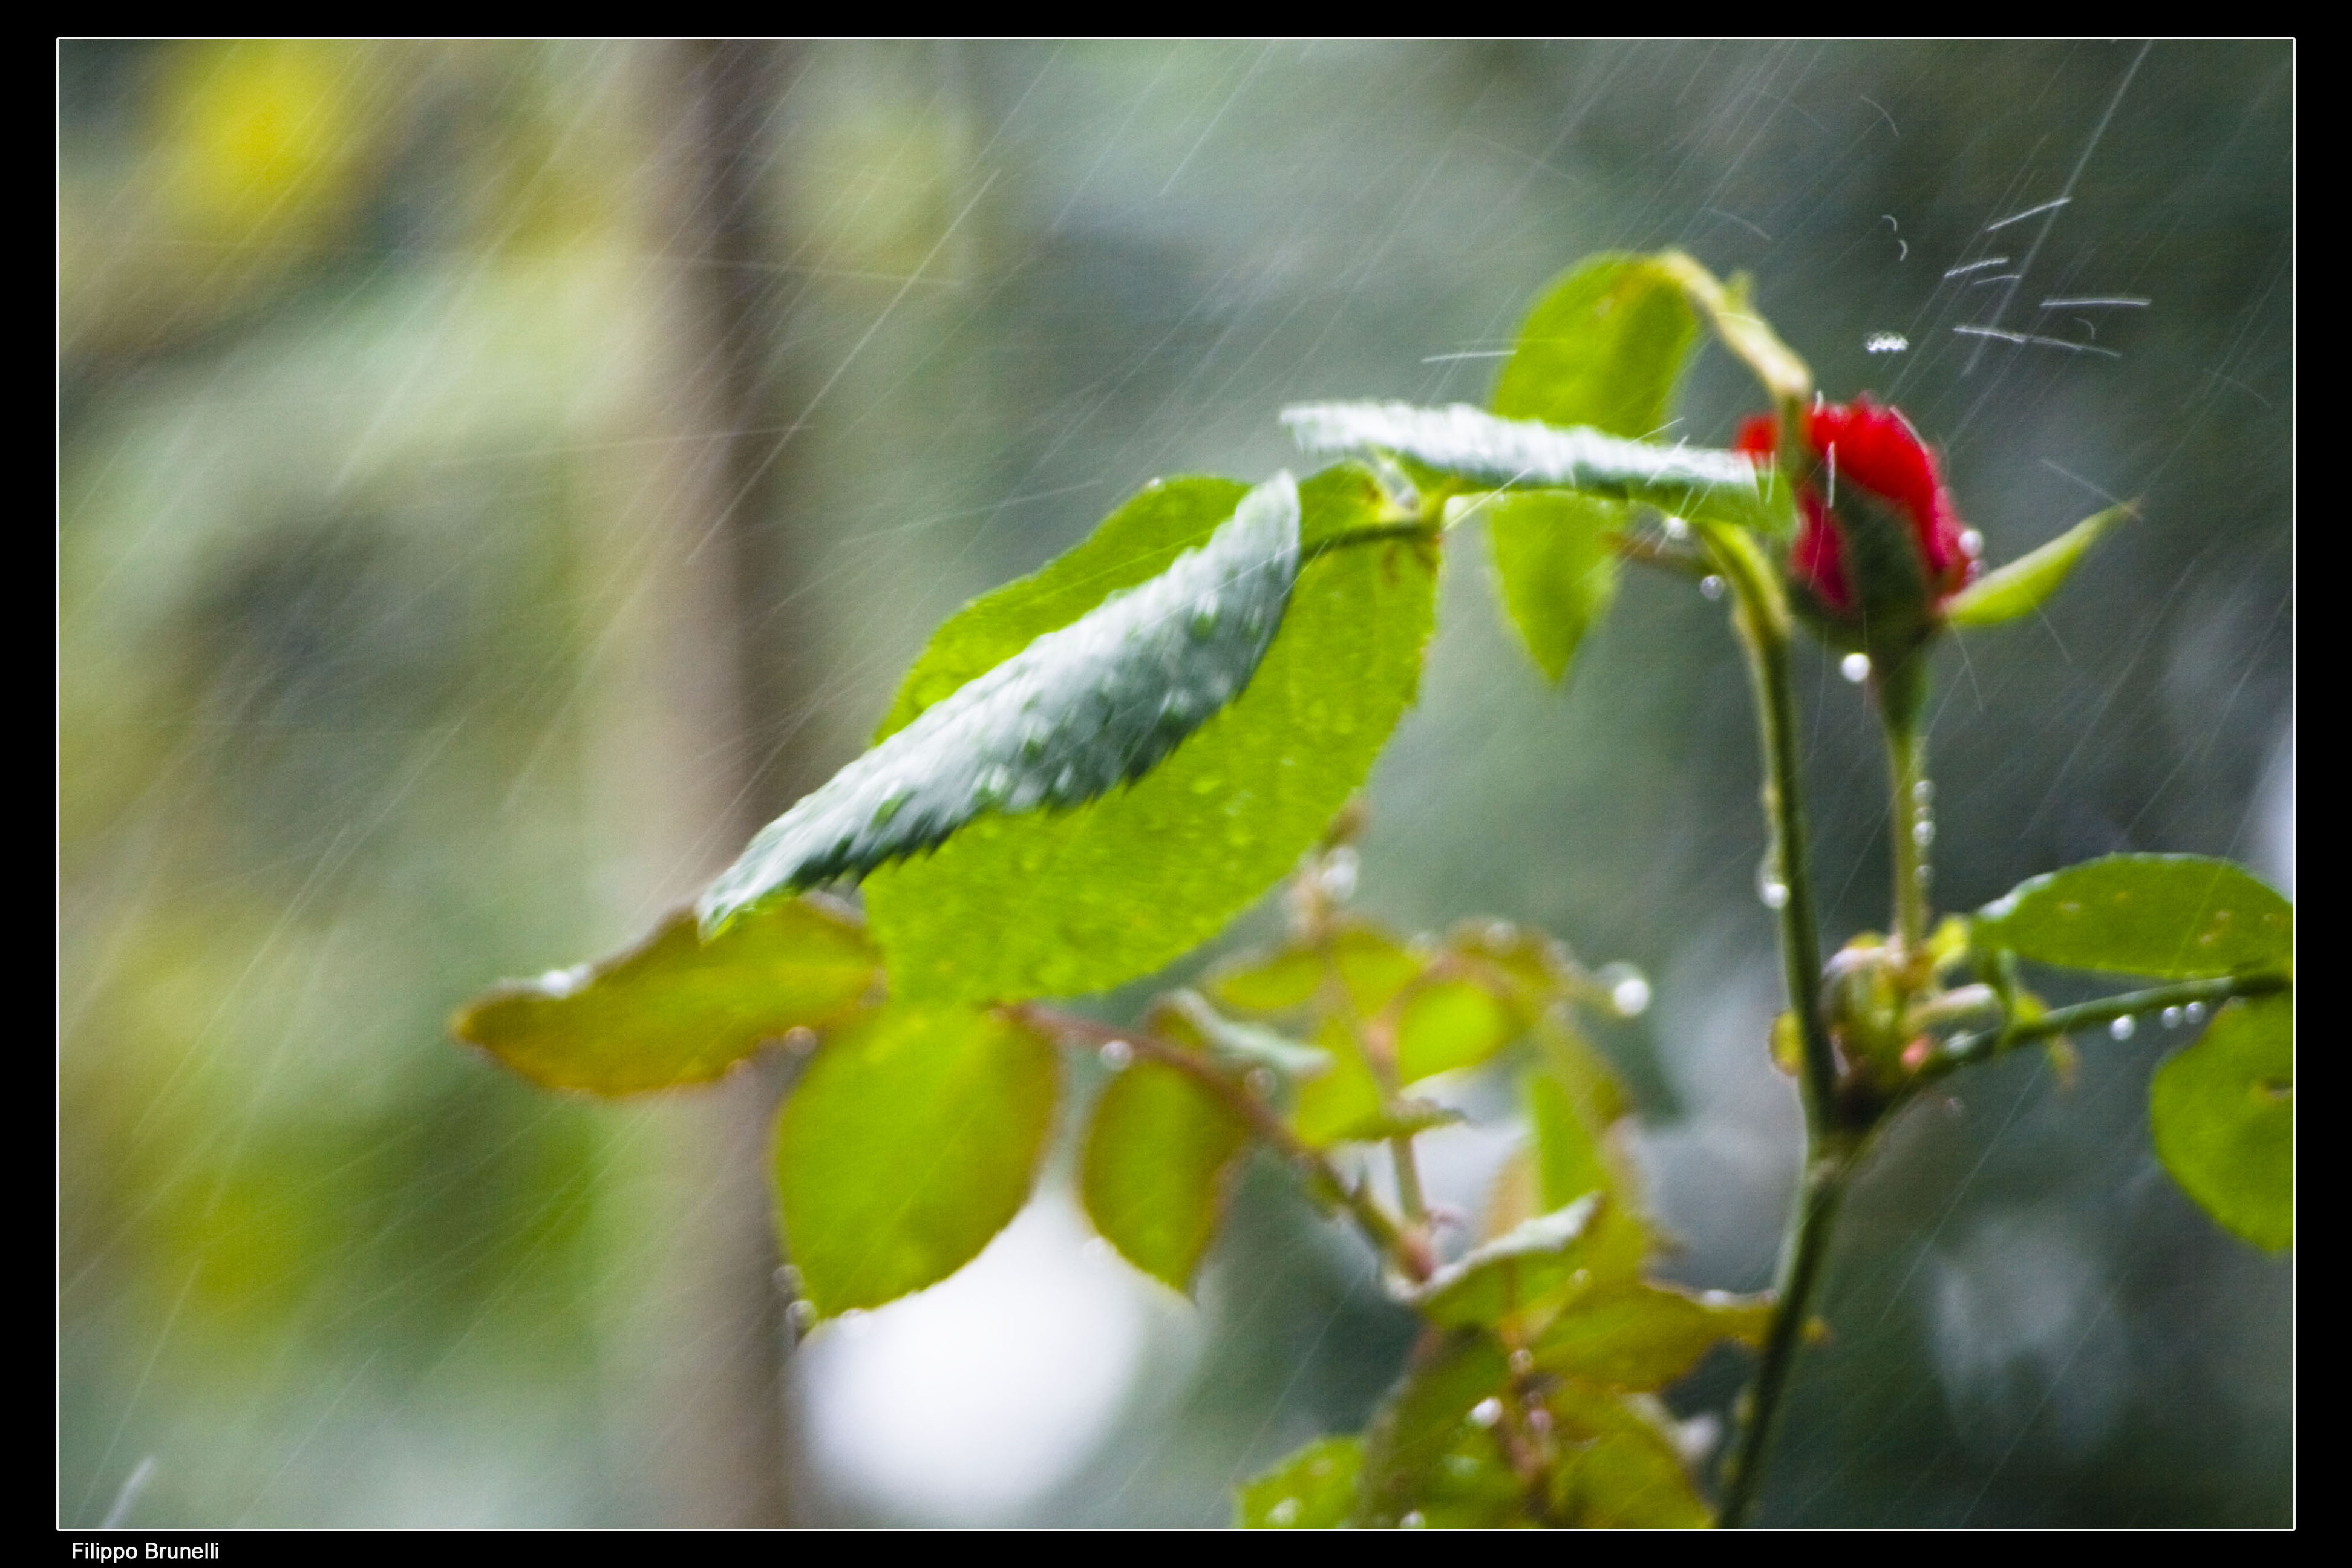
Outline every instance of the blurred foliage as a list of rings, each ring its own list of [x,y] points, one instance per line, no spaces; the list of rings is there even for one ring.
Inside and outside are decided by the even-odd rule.
[[[651,47],[626,45],[71,44],[59,66],[59,1517],[91,1523],[151,1454],[132,1522],[624,1522],[667,1518],[640,1425],[664,1284],[675,1106],[601,1110],[542,1097],[445,1044],[445,1015],[482,980],[612,949],[652,924],[701,825],[664,817],[707,759],[650,760],[638,745],[656,512],[673,450],[660,356],[673,252],[656,198]],[[1995,562],[2016,558],[2111,494],[2144,508],[2032,624],[1970,641],[1938,671],[1939,904],[1967,909],[2050,867],[2138,848],[2234,855],[2292,889],[2293,46],[2173,44],[2109,45],[898,45],[809,47],[778,107],[765,184],[785,223],[770,289],[806,405],[791,412],[818,545],[796,568],[837,679],[762,722],[832,766],[853,753],[932,627],[961,600],[1038,566],[1151,477],[1273,471],[1290,451],[1269,411],[1305,396],[1476,401],[1531,289],[1580,254],[1681,246],[1756,293],[1832,394],[1878,390],[1944,443],[1956,493]],[[2160,1174],[2143,1110],[2163,1035],[2090,1048],[2068,1089],[2022,1056],[1896,1130],[1853,1204],[1826,1315],[1837,1336],[1800,1384],[1767,1517],[1885,1522],[2275,1522],[2291,1516],[2291,1272],[2213,1228]],[[1375,779],[1365,883],[1380,912],[1412,929],[1492,908],[1649,969],[1661,1005],[1611,1045],[1659,1130],[1737,1152],[1709,1040],[1759,1052],[1769,1016],[1736,981],[1768,962],[1745,689],[1715,607],[1631,578],[1564,698],[1549,691],[1455,570],[1420,700]],[[1403,1327],[1353,1254],[1253,1177],[1201,1274],[1202,1352],[1033,1514],[1094,1522],[1223,1519],[1229,1486],[1321,1432],[1356,1429],[1403,1363]],[[1885,871],[1876,737],[1821,664],[1805,719],[1829,927],[1874,923]],[[2041,299],[2127,294],[2152,304],[2084,317],[2121,361],[1956,336],[1994,290],[1949,268],[2032,256],[2010,325],[2083,331]],[[1740,1255],[1707,1239],[1779,1205],[1770,1163],[1676,1221],[1691,1284],[1750,1288]],[[1714,350],[1693,364],[1681,436],[1718,445],[1756,395]],[[1706,1362],[1668,1400],[1680,1415],[1719,1407],[1735,1368]],[[2074,199],[2048,226],[1985,227],[2065,188]],[[811,1517],[858,1517],[811,1481]]]

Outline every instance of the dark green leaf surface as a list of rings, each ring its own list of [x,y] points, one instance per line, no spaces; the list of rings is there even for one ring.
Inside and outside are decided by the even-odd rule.
[[[486,1048],[522,1075],[547,1086],[616,1094],[711,1080],[768,1040],[796,1027],[824,1028],[845,1020],[862,1005],[880,977],[880,957],[854,916],[820,900],[798,900],[773,903],[705,942],[691,910],[677,910],[636,947],[607,960],[499,986],[458,1013],[451,1026],[457,1037]]]
[[[1979,578],[1948,601],[1945,614],[1953,626],[1982,628],[2010,621],[2033,612],[2063,584],[2078,563],[2104,532],[2135,514],[2132,506],[2119,505],[2095,514],[2036,550]]]
[[[805,1297],[824,1314],[877,1306],[939,1281],[972,1258],[1017,1214],[1028,1196],[1053,1118],[1059,1070],[1051,1043],[998,1015],[974,1008],[919,1008],[893,1003],[822,1047],[781,1117],[776,1154],[778,1194],[788,1250],[803,1276]]]
[[[1600,1386],[1628,1392],[1661,1389],[1685,1374],[1710,1348],[1727,1339],[1752,1345],[1759,1342],[1770,1317],[1769,1299],[1735,1297],[1720,1292],[1696,1294],[1675,1288],[1636,1283],[1588,1296],[1557,1318],[1532,1349],[1538,1368]]]
[[[2219,1011],[2200,1041],[2170,1058],[2158,1069],[2151,1086],[2151,1127],[2158,1152],[2180,1185],[2222,1225],[2259,1247],[2274,1251],[2292,1246],[2294,1235],[2294,1011],[2291,994],[2231,1001]]]
[[[1250,492],[1207,542],[1143,584],[1107,599],[1070,625],[1045,634],[953,691],[761,831],[739,860],[705,892],[698,910],[709,931],[765,898],[833,878],[863,876],[887,862],[937,846],[977,816],[1072,809],[1142,776],[1248,686],[1283,621],[1299,564],[1299,495],[1286,473]]]
[[[1538,422],[1505,419],[1463,404],[1430,409],[1402,403],[1306,404],[1285,410],[1282,416],[1303,448],[1315,452],[1391,451],[1486,484],[1530,489],[1567,489],[1611,500],[1638,502],[1686,517],[1755,527],[1775,534],[1787,531],[1790,506],[1784,488],[1742,456],[1725,451],[1660,446],[1609,436],[1589,428],[1560,429]]]
[[[1179,1069],[1146,1058],[1135,1061],[1110,1082],[1097,1103],[1086,1144],[1081,1178],[1082,1201],[1097,1232],[1136,1267],[1180,1291],[1189,1290],[1193,1272],[1212,1239],[1230,1186],[1248,1143],[1248,1128]]]
[[[1506,418],[1539,420],[1557,426],[1590,426],[1612,435],[1639,439],[1657,434],[1698,327],[1680,278],[1654,257],[1606,252],[1587,258],[1550,286],[1526,321],[1495,387],[1492,409]]]
[[[1242,1528],[1339,1528],[1349,1522],[1355,1508],[1358,1480],[1362,1460],[1362,1440],[1350,1435],[1319,1438],[1296,1452],[1267,1472],[1240,1487],[1237,1498],[1236,1522]]]
[[[1970,939],[1980,952],[2009,949],[2026,960],[2061,967],[2180,979],[2209,977],[2292,965],[2294,909],[2283,897],[2230,862],[2195,856],[2116,855],[2030,879],[1977,914]]]
[[[1420,540],[1395,539],[1323,551],[1301,572],[1283,626],[1246,691],[1139,783],[1066,814],[982,817],[929,858],[892,866],[866,882],[867,910],[898,994],[925,1000],[1024,998],[1101,991],[1155,970],[1202,943],[1291,868],[1358,787],[1414,693],[1433,616],[1436,563],[1433,547]],[[1306,545],[1392,521],[1381,493],[1360,470],[1339,468],[1301,486]]]
[[[1582,637],[1604,616],[1614,596],[1617,567],[1606,536],[1627,526],[1629,509],[1621,503],[1560,491],[1525,491],[1498,494],[1482,507],[1504,606],[1536,663],[1554,683],[1563,679]]]

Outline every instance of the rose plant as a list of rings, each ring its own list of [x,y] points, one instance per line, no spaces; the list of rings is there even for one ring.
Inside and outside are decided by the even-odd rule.
[[[548,1087],[615,1095],[711,1080],[780,1038],[806,1062],[777,1122],[774,1192],[801,1325],[920,1290],[968,1263],[1028,1200],[1066,1082],[1061,1053],[1087,1052],[1108,1072],[1088,1111],[1078,1182],[1090,1222],[1130,1264],[1181,1291],[1191,1286],[1243,1161],[1264,1149],[1295,1171],[1304,1197],[1357,1227],[1425,1330],[1368,1430],[1323,1437],[1240,1491],[1239,1517],[1251,1525],[1746,1523],[1818,1296],[1841,1204],[1885,1129],[1927,1089],[1982,1061],[2170,1008],[2206,1026],[2154,1079],[2154,1144],[2179,1184],[2221,1225],[2264,1249],[2292,1244],[2292,906],[2242,868],[2195,856],[2118,855],[2038,876],[1978,911],[1930,919],[1932,806],[1924,722],[1928,652],[1949,627],[1985,628],[2032,613],[2130,508],[2116,507],[1988,572],[1929,445],[1898,410],[1864,396],[1833,404],[1733,281],[1675,252],[1590,258],[1539,298],[1485,409],[1327,402],[1285,412],[1300,447],[1339,460],[1302,479],[1173,479],[1146,487],[1071,552],[950,616],[909,671],[868,752],[763,830],[699,900],[620,956],[493,989],[458,1016],[456,1033]],[[1620,1138],[1626,1103],[1584,1022],[1643,1007],[1648,984],[1618,966],[1589,968],[1545,935],[1487,921],[1414,942],[1351,913],[1353,796],[1416,689],[1443,551],[1468,518],[1483,517],[1505,608],[1537,664],[1559,681],[1628,564],[1681,575],[1727,603],[1754,689],[1787,1011],[1758,1045],[1800,1081],[1805,1161],[1773,1290],[1751,1299],[1688,1290],[1652,1277],[1660,1237]],[[1855,934],[1824,962],[1812,890],[1790,660],[1801,627],[1843,654],[1886,737],[1894,873],[1889,931]],[[1414,1141],[1455,1116],[1423,1086],[1461,1072],[1511,1073],[1533,1133],[1465,1237],[1423,1200]],[[1720,451],[1657,441],[1685,360],[1708,331],[1755,374],[1771,404]],[[1286,877],[1288,934],[1125,1017],[1056,1005],[1150,975],[1199,946]],[[1723,1341],[1754,1348],[1753,1377],[1715,1483],[1657,1394]],[[2052,1008],[2028,986],[2036,967],[2142,977],[2139,988]]]

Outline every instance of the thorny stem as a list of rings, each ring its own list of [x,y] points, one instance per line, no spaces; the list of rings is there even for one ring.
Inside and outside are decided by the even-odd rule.
[[[1435,1271],[1435,1258],[1424,1237],[1402,1227],[1366,1191],[1349,1183],[1325,1155],[1302,1142],[1276,1112],[1244,1084],[1196,1052],[1147,1033],[1107,1025],[1056,1009],[1028,1004],[1007,1009],[1032,1026],[1058,1038],[1078,1037],[1101,1044],[1118,1040],[1141,1056],[1187,1075],[1299,1172],[1318,1196],[1347,1212],[1374,1247],[1408,1280],[1418,1285]]]

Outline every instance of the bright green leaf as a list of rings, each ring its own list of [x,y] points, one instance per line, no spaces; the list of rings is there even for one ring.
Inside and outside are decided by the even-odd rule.
[[[1978,579],[1947,603],[1946,616],[1952,625],[1966,627],[1990,626],[2021,617],[2035,610],[2061,586],[2081,559],[2104,532],[2135,514],[2136,508],[2119,504],[2094,515],[2034,551]]]
[[[897,994],[924,1000],[988,1000],[1092,993],[1148,973],[1201,944],[1292,868],[1358,787],[1414,693],[1433,618],[1437,561],[1425,541],[1391,539],[1321,552],[1301,571],[1284,624],[1246,691],[1139,783],[1066,814],[981,817],[929,858],[896,864],[867,880],[866,908]],[[1336,468],[1300,487],[1307,544],[1386,521],[1385,500],[1360,470]]]
[[[2157,1152],[2180,1185],[2223,1226],[2268,1251],[2283,1249],[2293,1243],[2294,1011],[2291,995],[2275,995],[2231,1001],[2219,1011],[2200,1041],[2169,1058],[2157,1071],[2151,1086],[2151,1126]]]
[[[940,1280],[977,1255],[1025,1204],[1053,1119],[1059,1073],[1052,1044],[1000,1015],[968,1007],[922,1008],[893,1004],[832,1038],[819,1050],[781,1117],[776,1154],[778,1194],[788,1250],[803,1276],[805,1296],[823,1314],[874,1307]]]
[[[1146,773],[1249,686],[1279,627],[1298,572],[1300,506],[1297,487],[1286,473],[1250,492],[1209,540],[1145,583],[1106,600],[1071,625],[1045,634],[938,702],[760,832],[734,866],[715,881],[698,905],[706,928],[716,931],[740,910],[772,895],[836,877],[856,877],[941,842],[978,816],[1073,809]]]
[[[1605,253],[1588,258],[1549,287],[1528,318],[1496,383],[1491,407],[1506,418],[1539,420],[1557,426],[1590,426],[1615,436],[1642,438],[1658,432],[1698,327],[1680,278],[1651,256]]]
[[[614,1094],[711,1080],[768,1040],[796,1027],[824,1028],[856,1013],[880,977],[879,956],[854,916],[815,900],[774,902],[705,942],[690,910],[677,911],[639,945],[604,961],[500,985],[467,1005],[451,1024],[457,1037],[484,1047],[526,1077],[547,1086]]]
[[[1644,1397],[1623,1398],[1570,1383],[1555,1389],[1547,1398],[1562,1455],[1550,1478],[1550,1506],[1554,1523],[1584,1528],[1699,1528],[1712,1523],[1712,1511],[1698,1494],[1675,1443],[1664,1411]]]
[[[1177,1068],[1146,1058],[1135,1061],[1109,1083],[1096,1108],[1085,1151],[1080,1184],[1085,1206],[1097,1232],[1135,1266],[1180,1291],[1189,1290],[1192,1276],[1211,1240],[1248,1142],[1248,1129],[1238,1118]]]
[[[2234,864],[2200,856],[2118,854],[2029,879],[1977,914],[1971,938],[1979,952],[2012,950],[2021,958],[2054,966],[2179,979],[2221,976],[2252,970],[2287,967],[2293,963],[2293,907],[2287,900]]]
[[[1769,1299],[1730,1296],[1722,1292],[1691,1293],[1676,1288],[1637,1283],[1583,1298],[1555,1320],[1532,1350],[1539,1370],[1622,1391],[1655,1390],[1682,1378],[1713,1345],[1727,1339],[1750,1345],[1759,1343],[1771,1315]]]
[[[1396,1045],[1399,1083],[1410,1084],[1438,1073],[1475,1066],[1490,1058],[1521,1033],[1520,1022],[1510,1007],[1486,987],[1464,980],[1445,980],[1415,987],[1402,1004],[1397,1022]]]
[[[1594,1275],[1578,1247],[1604,1200],[1596,1191],[1565,1207],[1522,1222],[1501,1237],[1479,1246],[1441,1269],[1412,1292],[1411,1301],[1431,1321],[1445,1327],[1495,1327],[1507,1322],[1528,1333],[1539,1332],[1545,1321],[1570,1297],[1591,1285]]]
[[[1622,504],[1562,491],[1534,491],[1499,493],[1483,506],[1501,595],[1511,619],[1538,667],[1554,683],[1563,679],[1580,640],[1605,615],[1616,591],[1616,563],[1606,536],[1627,526],[1627,510]]]
[[[1358,1480],[1362,1460],[1362,1439],[1349,1435],[1317,1439],[1237,1489],[1236,1524],[1244,1528],[1337,1528],[1349,1524],[1355,1509]]]
[[[1546,1208],[1557,1208],[1592,1190],[1601,1191],[1606,1200],[1583,1243],[1583,1263],[1601,1283],[1634,1280],[1652,1247],[1638,1181],[1631,1165],[1610,1141],[1610,1129],[1625,1112],[1622,1090],[1598,1055],[1554,1016],[1539,1022],[1538,1037],[1544,1048],[1545,1068],[1529,1075],[1524,1090],[1536,1142],[1538,1197]]]
[[[1315,1038],[1334,1062],[1332,1069],[1301,1084],[1290,1115],[1291,1127],[1303,1142],[1315,1149],[1376,1137],[1386,1123],[1385,1093],[1343,1020],[1327,1018]]]
[[[1311,451],[1386,450],[1489,485],[1535,489],[1567,489],[1610,500],[1643,503],[1680,516],[1757,528],[1776,535],[1788,531],[1790,502],[1771,471],[1731,452],[1655,445],[1609,436],[1590,428],[1558,428],[1537,422],[1507,420],[1465,405],[1429,409],[1400,403],[1326,403],[1293,406],[1282,415],[1302,448]]]

